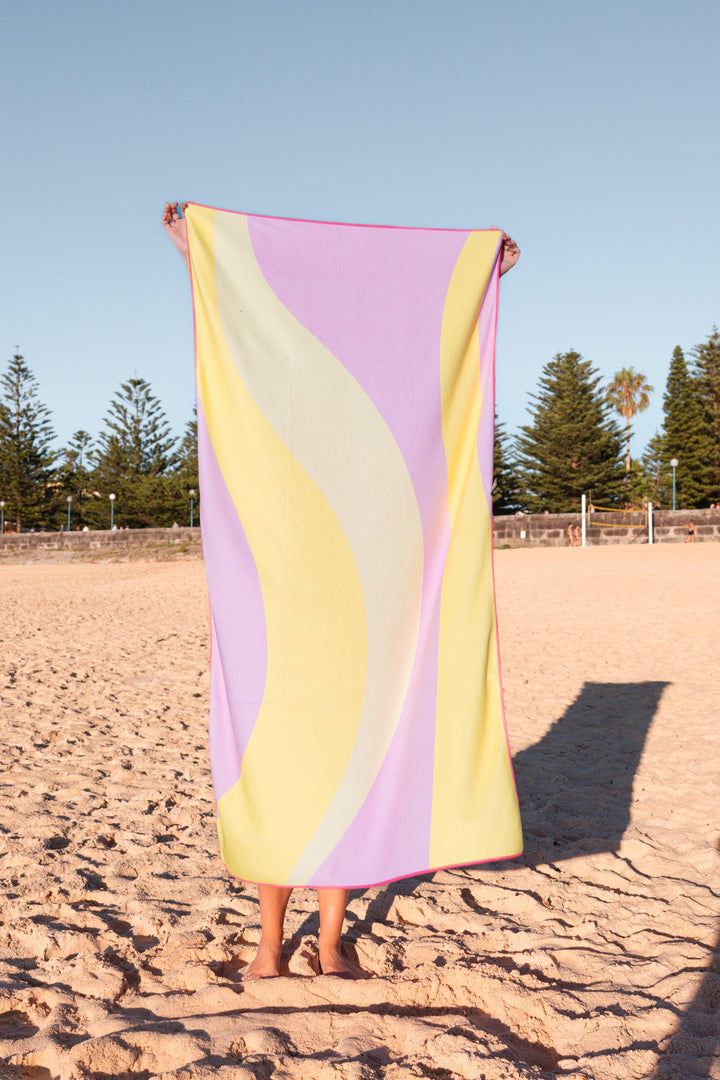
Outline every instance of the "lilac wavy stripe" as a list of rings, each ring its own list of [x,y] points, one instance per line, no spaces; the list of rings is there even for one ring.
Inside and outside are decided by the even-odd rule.
[[[478,331],[481,363],[480,370],[480,378],[482,393],[482,407],[477,442],[478,457],[485,495],[489,505],[492,510],[494,412],[494,386],[493,382],[496,320],[498,293],[498,276],[493,272],[484,297],[478,320]]]
[[[238,781],[242,758],[258,714],[263,697],[267,666],[266,629],[262,594],[254,559],[216,457],[202,408],[198,401],[198,435],[200,467],[202,539],[212,617],[213,645],[211,687],[210,730],[211,763],[216,800]]]
[[[439,346],[445,296],[455,265],[468,233],[339,227],[250,217],[248,222],[255,255],[268,284],[293,315],[340,360],[369,396],[390,429],[404,457],[412,480],[422,521],[426,558],[419,639],[406,701],[390,750],[371,790],[353,824],[310,883],[320,885],[348,881],[381,881],[385,865],[389,878],[427,866],[432,798],[440,582],[449,538],[447,515],[447,480],[441,422]],[[335,306],[330,311],[318,282],[332,281]],[[387,277],[378,274],[378,266],[386,267]]]
[[[236,742],[233,730],[233,721],[229,705],[215,621],[211,613],[211,657],[209,747],[214,790],[216,794],[216,800],[235,783],[240,774],[241,758]]]

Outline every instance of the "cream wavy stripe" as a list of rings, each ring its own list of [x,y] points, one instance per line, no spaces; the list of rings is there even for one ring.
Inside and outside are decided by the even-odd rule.
[[[223,860],[235,876],[281,885],[313,834],[341,778],[352,749],[362,709],[366,669],[366,626],[361,586],[349,544],[327,502],[258,409],[232,361],[220,326],[213,253],[214,211],[192,206],[187,212],[196,321],[198,389],[219,466],[243,526],[257,569],[264,604],[268,659],[264,696],[242,760],[240,779],[218,799],[218,824]],[[236,645],[231,624],[222,629],[223,664],[231,664]]]
[[[242,379],[264,416],[328,501],[350,544],[361,582],[367,622],[367,669],[365,697],[355,743],[343,776],[312,839],[288,875],[288,884],[308,882],[349,827],[373,784],[397,727],[410,679],[419,630],[423,571],[423,537],[419,510],[408,469],[391,432],[367,394],[334,355],[299,322],[270,289],[255,259],[245,216],[217,215],[214,242],[218,302],[225,340]],[[230,316],[242,307],[241,320]]]
[[[446,297],[441,338],[442,431],[448,466],[448,491],[451,537],[441,591],[437,710],[430,854],[430,866],[462,863],[517,853],[522,846],[516,795],[504,733],[498,673],[491,556],[491,520],[477,455],[477,434],[483,403],[480,379],[481,359],[477,322],[480,305],[494,267],[499,241],[498,232],[471,233],[457,262]]]

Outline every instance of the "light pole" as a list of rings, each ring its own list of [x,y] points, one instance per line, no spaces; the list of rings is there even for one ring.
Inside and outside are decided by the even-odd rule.
[[[4,509],[6,504],[3,499],[0,503],[0,535],[4,535]]]
[[[70,532],[71,518],[71,509],[72,497],[70,494],[67,498],[67,531]]]
[[[673,502],[672,509],[675,510],[676,506],[676,494],[675,475],[675,471],[679,463],[678,459],[674,458],[670,462],[673,472]]]
[[[189,489],[190,503],[190,527],[192,528],[194,524],[194,499],[197,492],[193,489]]]
[[[111,513],[110,526],[112,531],[114,525],[114,502],[116,498],[116,494],[110,494],[109,497],[111,509]]]

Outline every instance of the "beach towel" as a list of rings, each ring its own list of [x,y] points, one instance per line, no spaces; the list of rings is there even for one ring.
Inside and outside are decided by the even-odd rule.
[[[254,216],[190,204],[186,211],[195,319],[202,533],[211,609],[210,751],[222,859],[233,876],[275,885],[363,887],[436,869],[515,856],[522,848],[520,820],[503,713],[493,585],[491,510],[494,409],[494,362],[501,234],[496,230],[469,231],[335,224]]]

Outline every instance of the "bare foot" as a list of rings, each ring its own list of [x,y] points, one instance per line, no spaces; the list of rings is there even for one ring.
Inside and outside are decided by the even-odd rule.
[[[254,958],[244,970],[241,977],[245,980],[251,980],[276,977],[280,975],[281,946],[273,946],[266,944],[261,940]]]
[[[344,958],[338,945],[326,946],[319,940],[319,967],[321,975],[332,976],[350,979],[362,978],[362,972],[357,966]]]

